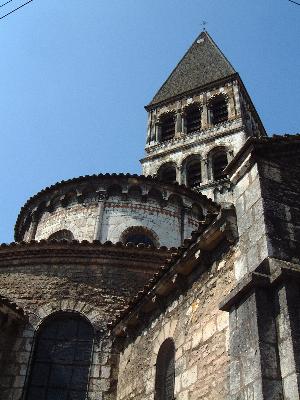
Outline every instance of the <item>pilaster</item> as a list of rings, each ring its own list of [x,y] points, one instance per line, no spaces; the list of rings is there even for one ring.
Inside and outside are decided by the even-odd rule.
[[[300,266],[271,258],[265,260],[255,271],[245,276],[236,287],[222,303],[220,307],[223,311],[229,311],[230,317],[230,400],[236,400],[252,398],[258,400],[300,400],[300,394],[300,304]]]

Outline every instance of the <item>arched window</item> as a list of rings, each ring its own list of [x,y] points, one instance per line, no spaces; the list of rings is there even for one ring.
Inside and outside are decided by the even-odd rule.
[[[163,116],[162,116],[160,124],[161,130],[161,141],[166,141],[172,139],[175,135],[175,115],[174,113],[170,113]]]
[[[121,241],[126,244],[127,243],[132,243],[136,245],[137,245],[141,243],[146,245],[157,246],[158,246],[158,241],[155,234],[148,229],[144,227],[140,226],[134,226],[136,227],[131,227],[125,230],[121,236]]]
[[[53,239],[60,241],[63,240],[67,240],[69,241],[74,240],[74,237],[71,231],[64,229],[62,230],[60,230],[50,235],[49,238],[50,240]]]
[[[185,120],[186,130],[187,134],[191,134],[191,133],[199,131],[201,128],[201,111],[199,107],[195,105],[194,105],[187,108],[185,116]]]
[[[159,168],[158,175],[159,179],[167,183],[175,183],[176,181],[176,169],[174,165],[172,164],[164,164]]]
[[[192,187],[196,187],[200,185],[201,181],[201,163],[199,159],[193,159],[187,163],[186,170],[186,174],[187,186]]]
[[[159,350],[157,358],[156,366],[155,389],[155,400],[174,400],[175,369],[175,348],[173,340],[169,338],[164,341]]]
[[[209,107],[210,113],[211,123],[214,125],[224,122],[228,120],[228,111],[227,102],[224,96],[223,95],[219,95],[215,97],[214,97],[210,103]]]
[[[40,329],[37,334],[30,375],[28,385],[26,400],[67,400],[72,399],[81,400],[85,400],[87,395],[88,380],[93,344],[93,331],[92,327],[84,318],[72,313],[62,313],[56,315],[45,322]]]
[[[227,155],[225,151],[222,150],[217,152],[212,156],[212,167],[213,179],[215,180],[219,180],[225,177],[224,170],[228,163],[228,160]]]

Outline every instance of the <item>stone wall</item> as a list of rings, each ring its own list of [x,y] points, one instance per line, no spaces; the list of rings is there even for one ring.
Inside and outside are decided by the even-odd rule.
[[[7,350],[0,360],[6,366],[0,370],[0,400],[20,400],[30,372],[30,359],[33,351],[35,335],[43,321],[50,316],[60,311],[77,313],[85,317],[93,326],[95,334],[91,370],[89,381],[89,400],[111,399],[114,381],[111,371],[116,358],[111,352],[111,343],[107,335],[108,331],[107,326],[153,275],[164,261],[163,251],[158,259],[153,249],[124,248],[120,247],[67,244],[44,244],[33,243],[25,245],[1,246],[0,278],[1,282],[0,294],[13,301],[26,312],[27,323],[12,334],[11,330],[1,332],[4,337],[0,344],[5,341]],[[8,350],[7,344],[9,340],[10,346]]]
[[[238,252],[239,256],[235,263],[235,274],[237,279],[241,279],[244,275],[253,270],[266,258],[268,254],[266,230],[262,195],[261,190],[261,183],[257,164],[252,164],[242,177],[235,180],[234,193],[234,202],[236,209],[237,221],[239,237]]]
[[[254,153],[246,155],[242,162],[231,171],[231,179],[233,187],[232,198],[236,208],[237,220],[239,235],[239,248],[240,256],[236,262],[235,271],[237,279],[241,279],[246,274],[252,271],[268,256],[296,263],[300,260],[299,244],[300,238],[300,184],[300,175],[299,154],[289,154],[288,159],[277,153],[275,148],[265,148],[256,150],[257,155],[254,159]],[[293,166],[293,174],[289,170],[290,162]]]
[[[290,153],[288,157],[278,156],[275,154],[260,161],[259,166],[266,225],[266,229],[269,241],[269,254],[274,257],[295,263],[300,262],[300,167],[299,154],[295,153]]]
[[[167,304],[165,310],[155,315],[141,332],[137,331],[132,338],[127,341],[124,349],[120,356],[117,398],[119,400],[149,400],[154,398],[155,376],[155,367],[157,355],[161,344],[168,338],[172,338],[175,343],[176,352],[175,357],[175,396],[177,400],[217,400],[227,399],[229,373],[228,338],[228,313],[219,311],[218,306],[223,297],[234,286],[233,267],[235,256],[234,251],[230,254],[222,254],[218,261],[213,262],[206,271],[196,270],[190,278],[189,288],[184,294],[177,293]]]

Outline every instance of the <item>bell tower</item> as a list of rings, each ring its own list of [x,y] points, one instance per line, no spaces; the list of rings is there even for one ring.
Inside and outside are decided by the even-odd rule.
[[[189,186],[213,199],[219,199],[229,186],[229,181],[222,171],[250,136],[262,137],[266,135],[263,125],[239,75],[206,31],[203,31],[188,50],[149,104],[145,107],[148,113],[148,123],[146,147],[146,155],[141,161],[144,175],[153,175],[166,182],[176,182]]]

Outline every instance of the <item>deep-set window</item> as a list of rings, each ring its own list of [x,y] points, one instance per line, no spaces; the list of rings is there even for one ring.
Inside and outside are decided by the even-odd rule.
[[[162,181],[166,183],[175,183],[176,181],[176,169],[174,165],[170,164],[163,164],[159,169],[158,174],[158,178]]]
[[[26,400],[85,400],[87,397],[88,379],[91,361],[93,342],[93,331],[92,327],[83,317],[70,313],[62,313],[48,319],[41,327],[37,334],[30,375],[28,385]]]
[[[70,241],[74,239],[74,237],[71,231],[64,229],[62,230],[60,230],[54,233],[49,236],[49,239],[54,239],[59,241],[62,240],[66,240]]]
[[[186,171],[187,185],[188,186],[193,188],[199,186],[201,182],[201,164],[200,160],[195,159],[187,163]]]
[[[141,243],[147,245],[155,246],[159,245],[154,235],[150,230],[145,227],[141,226],[132,226],[134,227],[127,228],[125,232],[121,235],[121,241],[126,244],[127,243],[132,243],[136,245],[140,244]]]
[[[155,400],[174,400],[175,373],[175,349],[174,342],[170,337],[164,341],[159,350],[157,358],[156,366],[155,389]]]
[[[160,122],[161,130],[161,141],[166,141],[172,139],[175,135],[175,114],[172,113],[164,115],[161,119],[161,124]]]
[[[199,131],[201,128],[201,111],[199,107],[197,106],[191,106],[187,108],[185,115],[185,120],[186,130],[187,134],[191,134],[191,133]]]
[[[224,122],[228,120],[228,111],[227,102],[224,96],[223,95],[219,95],[219,96],[214,97],[210,103],[209,108],[210,112],[211,122],[214,125]]]
[[[228,163],[228,160],[227,155],[225,151],[220,151],[213,155],[212,160],[212,167],[213,179],[215,180],[219,180],[225,177],[224,170]]]

